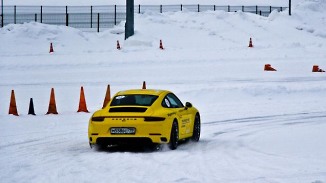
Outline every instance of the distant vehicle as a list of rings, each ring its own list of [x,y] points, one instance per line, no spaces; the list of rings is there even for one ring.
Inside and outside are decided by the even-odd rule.
[[[172,92],[165,90],[136,89],[138,90],[128,90],[118,92],[104,108],[95,112],[92,116],[89,122],[88,134],[91,147],[94,145],[103,148],[110,146],[129,145],[154,145],[167,144],[171,150],[177,149],[179,141],[190,139],[195,142],[199,141],[201,128],[200,115],[199,111],[188,102],[184,105]]]

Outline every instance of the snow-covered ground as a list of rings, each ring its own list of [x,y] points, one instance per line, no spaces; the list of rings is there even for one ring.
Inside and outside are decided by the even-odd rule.
[[[194,13],[190,12],[180,12],[159,14],[152,12],[136,15],[135,20],[136,31],[134,36],[124,42],[123,25],[100,33],[83,32],[77,29],[61,26],[53,26],[36,23],[6,26],[0,30],[0,182],[183,182],[221,182],[326,183],[326,104],[326,73],[311,73],[312,65],[319,65],[322,69],[326,70],[326,2],[322,0],[305,0],[295,6],[291,17],[285,12],[279,13],[273,12],[268,18],[240,12],[228,13],[222,11]],[[110,84],[112,94],[124,89],[141,88],[143,80],[147,82],[147,88],[167,89],[176,93],[183,102],[189,101],[200,110],[202,119],[202,136],[200,142],[183,144],[175,151],[164,149],[158,152],[144,151],[98,151],[89,148],[87,137],[88,120],[93,112],[102,107],[107,85]],[[45,115],[48,108],[51,87],[55,89],[57,108],[60,115]],[[84,86],[87,106],[91,113],[77,113],[80,86]],[[10,93],[14,88],[19,116],[8,115]],[[30,98],[33,98],[36,116],[27,115]],[[264,64],[270,64],[278,70],[274,72],[263,72]],[[116,50],[116,40],[120,41],[123,50]],[[54,46],[54,54],[48,54],[51,41]],[[253,40],[254,48],[248,48],[249,37]],[[164,50],[159,49],[159,39],[163,41]]]

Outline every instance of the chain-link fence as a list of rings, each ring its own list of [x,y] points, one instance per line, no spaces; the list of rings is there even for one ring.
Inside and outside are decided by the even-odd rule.
[[[76,28],[87,28],[100,30],[100,28],[109,28],[120,23],[121,21],[125,21],[126,17],[126,7],[123,5],[110,5],[108,6],[4,6],[1,15],[1,27],[2,27],[8,24],[18,24],[33,21],[48,24],[70,26]],[[159,12],[161,13],[166,12],[189,11],[193,12],[214,11],[222,10],[228,12],[240,11],[258,14],[264,16],[268,16],[273,10],[282,11],[288,7],[259,6],[227,6],[205,5],[138,5],[134,7],[135,13],[143,13],[147,11]]]

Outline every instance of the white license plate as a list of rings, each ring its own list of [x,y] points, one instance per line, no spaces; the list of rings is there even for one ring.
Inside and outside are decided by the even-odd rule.
[[[113,134],[135,134],[136,130],[135,128],[128,127],[125,127],[121,128],[110,128],[110,133]]]

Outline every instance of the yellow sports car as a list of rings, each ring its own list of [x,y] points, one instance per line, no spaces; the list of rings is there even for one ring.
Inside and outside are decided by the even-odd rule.
[[[201,124],[199,111],[188,102],[184,105],[172,92],[165,90],[138,89],[136,90],[119,91],[104,108],[95,112],[92,116],[89,122],[88,134],[89,138],[89,142],[91,146],[96,145],[102,148],[109,146],[122,145],[128,145],[132,144],[136,145],[163,144],[168,144],[169,148],[173,150],[177,148],[179,141],[183,140],[190,139],[196,142],[200,140],[200,132]]]

